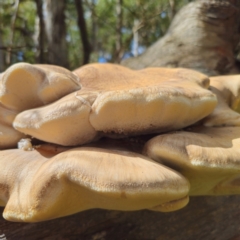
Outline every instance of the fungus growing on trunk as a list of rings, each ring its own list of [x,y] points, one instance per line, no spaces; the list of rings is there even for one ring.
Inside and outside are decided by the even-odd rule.
[[[190,125],[205,117],[212,112],[217,103],[215,95],[207,89],[209,85],[209,79],[204,75],[195,71],[184,69],[174,69],[152,68],[136,71],[131,70],[124,67],[112,64],[91,64],[74,71],[79,77],[82,89],[67,96],[53,103],[43,107],[28,110],[18,114],[14,121],[13,126],[19,131],[45,141],[67,146],[83,144],[90,142],[101,136],[122,137],[168,131],[182,128]]]
[[[184,175],[190,181],[190,196],[195,195],[221,195],[240,194],[240,184],[230,184],[234,183],[234,179],[238,179],[240,175],[240,127],[216,127],[214,128],[199,126],[190,128],[188,131],[181,131],[169,133],[157,136],[147,142],[144,148],[144,154],[156,161],[172,168]]]
[[[202,124],[209,127],[224,126],[240,126],[240,75],[233,75],[231,76],[222,76],[214,77],[210,78],[210,90],[217,96],[218,102],[217,106],[212,113],[203,120]]]
[[[1,126],[6,126],[6,134],[15,145],[26,133],[31,139],[18,142],[21,149],[0,150],[0,205],[5,206],[4,217],[8,220],[34,222],[56,218],[93,208],[98,208],[128,211],[143,209],[166,212],[180,209],[188,203],[188,195],[215,195],[240,193],[239,181],[240,177],[239,144],[240,146],[240,127],[213,128],[201,126],[193,127],[187,131],[177,131],[196,123],[206,123],[216,112],[219,106],[238,108],[238,94],[231,103],[232,94],[217,87],[214,79],[209,91],[209,78],[195,71],[184,69],[151,68],[135,71],[115,64],[89,64],[72,72],[55,66],[22,64],[11,66],[1,77],[0,88],[1,113],[3,121]],[[34,142],[40,140],[48,142],[39,147],[34,147]],[[121,138],[128,137],[123,140],[106,140],[102,137]],[[9,147],[6,140],[2,141],[0,136],[0,146]],[[163,134],[152,138],[152,134]],[[23,87],[29,83],[30,88]],[[220,104],[215,108],[218,99]],[[165,133],[174,130],[178,132]],[[14,137],[10,136],[12,130]],[[49,143],[59,144],[53,146]],[[19,90],[13,86],[18,86]]]
[[[20,112],[24,110],[41,106],[55,101],[69,93],[80,89],[79,80],[77,76],[68,70],[64,68],[52,65],[42,65],[38,64],[34,65],[26,63],[17,63],[8,68],[2,75],[0,83],[0,102],[5,106],[10,109]]]
[[[1,167],[0,176],[0,183],[2,187],[0,189],[0,204],[6,205],[3,215],[6,220],[15,221],[37,222],[64,216],[88,209],[95,208],[129,211],[149,208],[154,210],[165,211],[171,211],[179,209],[185,206],[188,202],[189,183],[182,175],[166,167],[161,165],[142,155],[122,149],[104,148],[101,144],[101,148],[88,146],[69,149],[48,146],[44,146],[32,151],[25,151],[18,149],[0,151],[0,163]]]
[[[53,102],[69,93],[80,89],[79,81],[77,76],[66,69],[57,66],[49,65],[33,65],[26,63],[18,63],[13,65],[0,75],[0,114],[1,118],[0,125],[0,148],[5,148],[16,147],[18,141],[25,135],[17,131],[12,127],[12,123],[17,114],[22,111],[28,109],[41,106]]]

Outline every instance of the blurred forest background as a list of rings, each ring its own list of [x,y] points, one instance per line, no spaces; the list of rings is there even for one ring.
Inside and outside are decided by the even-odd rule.
[[[150,45],[165,34],[174,16],[179,9],[191,1],[186,0],[92,0],[0,0],[0,72],[4,70],[14,63],[23,61],[31,63],[44,63],[60,65],[69,69],[74,69],[89,62],[111,62],[118,63],[123,59],[141,54]]]

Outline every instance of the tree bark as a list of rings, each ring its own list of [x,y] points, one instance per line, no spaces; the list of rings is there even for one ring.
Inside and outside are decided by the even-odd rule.
[[[45,6],[46,7],[45,11],[46,15],[45,20],[45,27],[48,44],[48,63],[57,65],[62,66],[66,68],[68,68],[69,64],[68,63],[68,55],[66,37],[66,30],[64,10],[65,10],[65,0],[60,1],[58,0],[44,0]]]
[[[117,211],[95,210],[90,210],[71,216],[45,222],[29,224],[27,223],[18,223],[8,222],[1,218],[0,221],[0,236],[4,234],[8,240],[22,239],[27,240],[38,239],[55,240],[66,240],[70,239],[93,240],[102,239],[106,240],[139,239],[143,240],[145,239],[149,240],[153,239],[164,240],[168,239],[175,240],[184,240],[188,239],[201,240],[203,239],[208,240],[235,240],[240,239],[240,226],[239,222],[240,212],[240,203],[239,205],[240,196],[227,196],[219,197],[192,197],[188,206],[181,210],[170,213],[162,213],[149,211],[121,212]]]
[[[135,69],[141,69],[147,67],[183,67],[197,70],[212,76],[216,75],[231,74],[239,72],[234,54],[240,38],[240,26],[239,22],[240,16],[240,0],[197,0],[183,7],[175,16],[166,35],[151,46],[140,56],[123,61],[122,65]]]
[[[78,25],[80,32],[83,48],[83,64],[87,64],[89,62],[91,51],[91,46],[89,42],[87,30],[86,24],[84,16],[84,12],[82,4],[82,0],[75,0],[75,3],[78,15]]]

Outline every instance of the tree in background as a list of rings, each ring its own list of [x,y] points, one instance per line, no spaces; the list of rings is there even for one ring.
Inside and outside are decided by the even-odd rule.
[[[4,57],[4,61],[1,57],[0,66],[1,71],[13,63],[20,61],[27,61],[31,63],[35,62],[35,56],[33,38],[32,38],[34,31],[35,14],[33,14],[35,9],[35,3],[32,1],[23,0],[19,1],[3,0],[5,1],[0,1],[0,20],[1,46],[0,44],[1,53]]]
[[[73,69],[89,62],[112,62],[119,63],[123,60],[130,57],[137,57],[123,62],[124,65],[134,68],[140,68],[151,66],[184,67],[193,68],[211,75],[226,74],[234,71],[230,69],[238,55],[239,59],[239,43],[238,33],[239,19],[237,19],[237,0],[221,0],[215,1],[197,0],[180,12],[173,22],[171,21],[180,8],[192,1],[184,0],[163,0],[159,1],[151,0],[69,0],[5,0],[0,2],[0,43],[1,71],[15,62],[24,61],[32,63],[46,63],[58,65]],[[211,5],[211,13],[206,16],[205,11]],[[222,7],[216,11],[217,2],[221,3]],[[200,7],[194,4],[199,1]],[[215,72],[214,68],[219,68]]]
[[[239,11],[240,1],[236,0],[225,1],[197,0],[182,8],[172,22],[166,34],[151,46],[140,56],[123,61],[122,64],[133,69],[140,69],[148,67],[182,67],[195,69],[208,75],[219,75],[239,72],[238,62],[236,54],[240,40],[240,31],[239,27],[240,17]]]
[[[43,1],[41,0],[35,0],[36,4],[37,11],[35,23],[35,36],[34,41],[35,39],[36,53],[36,62],[40,63],[44,63],[45,61],[44,51],[45,45],[45,28],[44,24],[43,7]]]
[[[44,0],[44,20],[46,32],[47,41],[48,45],[48,62],[49,64],[53,64],[61,66],[68,68],[69,67],[68,58],[68,52],[66,38],[66,34],[65,15],[64,10],[65,12],[65,0],[60,1],[58,0]]]
[[[165,33],[173,16],[180,7],[189,2],[188,0],[163,0],[159,1],[151,0],[148,1],[142,0],[64,0],[60,1],[56,0],[5,0],[0,2],[0,11],[1,55],[4,55],[5,60],[0,62],[1,67],[1,71],[15,62],[24,61],[32,63],[48,63],[60,65],[73,69],[89,62],[94,62],[99,61],[120,62],[122,58],[129,56],[136,56]],[[11,55],[10,61],[6,61],[6,55]]]
[[[83,7],[82,0],[75,0],[76,10],[77,8],[78,21],[77,21],[79,29],[82,42],[83,48],[83,64],[87,64],[89,62],[90,58],[91,50],[91,46],[89,41],[87,28],[86,26],[86,22],[84,18],[84,11]]]

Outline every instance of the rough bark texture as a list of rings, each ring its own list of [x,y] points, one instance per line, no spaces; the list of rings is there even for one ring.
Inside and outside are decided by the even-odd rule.
[[[8,240],[22,239],[27,240],[44,239],[53,240],[57,239],[66,240],[68,239],[95,240],[99,239],[104,240],[120,240],[151,239],[164,240],[168,239],[175,240],[184,240],[188,239],[201,240],[203,239],[208,240],[236,240],[240,239],[240,196],[226,196],[224,197],[196,197],[192,198],[188,206],[181,210],[170,213],[163,213],[147,211],[126,212],[97,210],[90,210],[71,216],[46,222],[30,224],[24,223],[14,223],[8,222],[1,218],[0,221],[0,237],[3,233]]]
[[[134,69],[141,69],[147,67],[157,67],[161,66],[172,67],[183,67],[195,69],[209,75],[219,75],[239,72],[235,60],[234,52],[239,42],[240,30],[239,26],[240,12],[240,0],[198,0],[188,4],[179,11],[172,22],[170,27],[165,36],[147,49],[147,51],[140,56],[123,61],[122,64]]]

